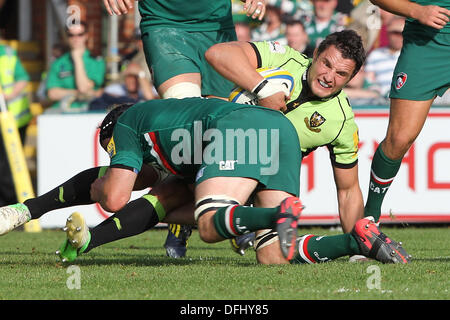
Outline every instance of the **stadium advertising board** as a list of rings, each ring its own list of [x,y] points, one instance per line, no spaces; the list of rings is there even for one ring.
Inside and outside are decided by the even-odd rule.
[[[389,223],[438,222],[450,222],[450,136],[447,131],[450,118],[450,109],[436,109],[431,112],[421,134],[405,157],[400,170],[385,199],[382,209],[382,222]],[[97,127],[104,117],[104,113],[87,113],[65,115],[45,114],[38,117],[38,177],[37,194],[41,195],[81,171],[94,166],[107,165],[109,161],[106,153],[99,147]],[[301,179],[301,198],[306,207],[300,220],[301,224],[338,224],[338,220],[336,191],[327,148],[319,148],[303,160]],[[360,142],[359,147],[359,178],[364,197],[367,196],[371,160],[376,147],[384,137],[388,122],[387,109],[355,110],[356,121],[359,127]],[[89,205],[57,210],[42,216],[40,221],[43,228],[64,227],[66,217],[76,210],[83,213],[89,226],[95,226],[111,214],[96,205]],[[133,198],[139,197],[144,192],[135,192]]]

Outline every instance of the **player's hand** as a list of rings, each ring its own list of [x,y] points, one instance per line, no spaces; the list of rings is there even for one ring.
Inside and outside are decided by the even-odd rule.
[[[242,0],[241,1],[245,2],[244,7],[244,11],[245,11],[247,16],[251,16],[254,19],[258,18],[258,20],[262,20],[264,16],[266,11],[266,7],[265,0]]]
[[[263,99],[259,99],[259,101],[258,105],[266,107],[272,109],[279,110],[283,112],[287,111],[286,101],[286,97],[284,93],[285,92],[278,92],[274,94],[267,97]]]
[[[133,4],[134,0],[103,0],[104,5],[109,15],[113,15],[114,14],[116,15],[127,14],[129,10],[133,9]]]
[[[417,15],[417,19],[421,24],[437,29],[441,29],[449,22],[450,10],[434,5],[429,5],[425,6],[422,6]]]

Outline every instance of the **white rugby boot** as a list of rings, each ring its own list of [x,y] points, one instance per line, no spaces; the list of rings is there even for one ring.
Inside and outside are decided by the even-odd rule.
[[[27,206],[21,203],[17,203],[17,204],[6,206],[0,208],[0,235],[3,235],[20,226],[31,220],[31,215],[29,210]]]

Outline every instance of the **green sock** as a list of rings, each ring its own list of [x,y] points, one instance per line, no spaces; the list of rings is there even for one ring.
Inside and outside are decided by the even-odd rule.
[[[383,200],[399,169],[401,164],[401,160],[391,160],[384,154],[380,145],[379,145],[373,157],[371,169],[369,188],[367,202],[366,201],[364,216],[373,216],[377,223],[381,215],[381,208]]]
[[[327,262],[343,256],[360,254],[359,246],[355,238],[349,233],[331,236],[326,236],[304,235],[298,239],[298,250],[299,252],[290,262],[294,264],[313,263]]]
[[[232,206],[224,207],[217,210],[213,217],[215,228],[219,235],[227,239],[246,233],[258,230],[273,228],[275,223],[276,215],[279,209],[278,207],[272,208],[259,208],[244,206],[234,205]]]

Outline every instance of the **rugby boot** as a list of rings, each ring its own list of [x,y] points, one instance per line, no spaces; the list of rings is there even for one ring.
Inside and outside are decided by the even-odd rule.
[[[72,262],[80,255],[84,252],[89,244],[91,237],[88,227],[83,216],[79,212],[75,212],[67,218],[66,225],[63,229],[66,233],[66,237],[65,241],[61,244],[60,248],[55,253],[60,257],[62,262]]]
[[[233,251],[237,253],[242,256],[245,254],[245,250],[251,247],[253,247],[255,239],[255,232],[251,232],[251,233],[244,234],[234,238],[230,239],[230,243]]]
[[[283,256],[289,261],[295,256],[297,244],[297,232],[298,220],[300,216],[303,209],[303,206],[299,198],[295,197],[289,197],[281,202],[279,212],[277,216],[276,228],[275,229],[278,234],[280,242],[280,246]]]
[[[357,221],[351,233],[357,241],[361,252],[364,256],[374,259],[383,263],[396,263],[405,264],[410,262],[411,257],[402,246],[402,242],[397,242],[388,237],[382,232],[380,230],[375,222],[373,217],[369,216]]]
[[[185,257],[187,249],[187,245],[188,239],[192,233],[192,226],[184,225],[173,224],[169,224],[168,229],[168,234],[164,246],[165,247],[167,256],[174,258],[180,258]]]
[[[5,206],[0,208],[0,235],[3,235],[22,225],[31,220],[31,215],[29,210],[27,206],[21,203]]]

